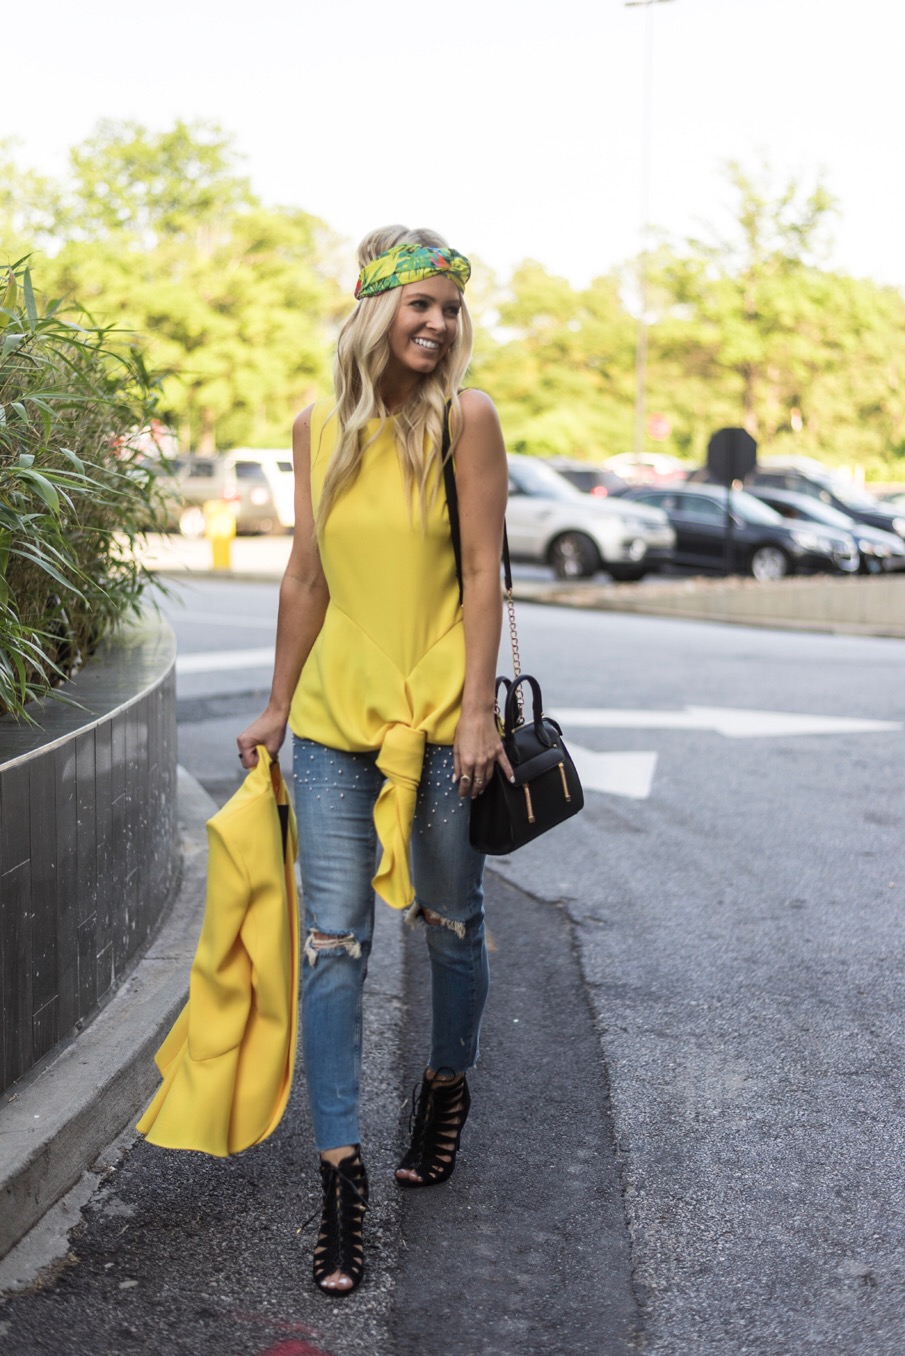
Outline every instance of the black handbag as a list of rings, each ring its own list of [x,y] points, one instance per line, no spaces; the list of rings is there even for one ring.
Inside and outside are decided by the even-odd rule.
[[[502,741],[516,780],[511,783],[498,764],[482,794],[471,802],[470,842],[476,850],[493,855],[508,854],[579,812],[584,804],[583,791],[573,762],[563,741],[561,728],[555,720],[543,714],[540,685],[531,675],[522,674],[510,683],[508,679],[497,680],[506,684],[507,693],[502,720]],[[523,684],[531,688],[532,714],[529,720],[524,717],[524,702],[519,701]]]
[[[583,792],[575,766],[566,748],[559,723],[544,714],[540,684],[533,676],[522,673],[513,598],[513,586],[507,536],[504,522],[502,559],[513,663],[514,678],[498,677],[496,683],[496,716],[504,748],[516,780],[511,783],[498,765],[483,792],[471,801],[470,842],[476,850],[491,855],[506,855],[579,812],[584,806]],[[448,455],[450,440],[447,409],[443,438],[442,461],[451,532],[461,602],[462,596],[461,551],[457,495],[453,465]],[[530,688],[532,704],[531,720],[526,719],[523,686]],[[505,704],[500,705],[500,689],[505,689]]]

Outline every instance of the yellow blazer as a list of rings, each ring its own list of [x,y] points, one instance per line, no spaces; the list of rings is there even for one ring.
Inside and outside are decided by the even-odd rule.
[[[258,762],[236,794],[207,822],[209,854],[205,915],[190,977],[189,1000],[154,1058],[164,1081],[136,1128],[152,1143],[169,1148],[197,1150],[223,1158],[264,1140],[279,1124],[291,1090],[298,1028],[299,929],[294,864],[297,848],[296,824],[289,796],[278,766],[260,746]],[[284,806],[285,850],[279,808]]]

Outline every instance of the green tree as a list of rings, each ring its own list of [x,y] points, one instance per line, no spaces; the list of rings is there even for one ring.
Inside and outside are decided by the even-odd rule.
[[[664,305],[650,337],[652,381],[671,390],[677,447],[702,457],[709,434],[722,423],[744,423],[766,452],[794,451],[876,468],[902,443],[903,425],[902,387],[905,380],[905,302],[897,291],[822,268],[833,201],[821,182],[808,191],[791,181],[778,191],[734,165],[727,167],[736,195],[736,231],[733,238],[714,242],[690,241],[679,251],[662,250],[652,268]]]
[[[135,123],[103,120],[90,138],[69,153],[72,176],[69,217],[67,236],[82,235],[91,240],[133,238],[150,247],[168,237],[193,238],[203,248],[205,235],[212,225],[254,200],[249,181],[237,171],[237,157],[230,138],[216,124],[204,122],[187,124],[179,120],[172,129],[154,134]]]
[[[598,460],[627,445],[631,430],[634,327],[621,302],[616,277],[602,276],[585,289],[577,290],[564,279],[551,275],[536,261],[527,261],[518,268],[497,307],[497,322],[491,333],[480,332],[473,369],[474,381],[489,388],[498,404],[511,450],[540,455],[561,455]]]
[[[178,428],[182,447],[203,451],[240,444],[285,445],[293,412],[329,385],[329,355],[338,322],[350,305],[335,272],[351,255],[318,218],[298,209],[262,205],[239,166],[232,139],[212,123],[182,123],[156,134],[136,124],[104,122],[72,155],[68,182],[58,185],[17,167],[10,144],[0,144],[0,226],[10,262],[36,249],[47,253],[41,273],[50,295],[76,297],[100,323],[146,334],[151,362],[164,372],[160,413]],[[893,476],[905,456],[905,303],[899,291],[829,271],[823,256],[834,205],[823,184],[772,186],[766,171],[753,175],[733,164],[727,168],[735,196],[734,230],[729,239],[693,240],[650,253],[647,406],[666,413],[673,430],[663,449],[702,460],[709,435],[721,425],[745,423],[766,451],[796,450]],[[599,459],[631,445],[636,323],[623,304],[620,273],[604,274],[582,289],[526,260],[503,288],[482,269],[468,295],[479,323],[471,379],[495,394],[512,450]]]
[[[231,140],[215,125],[177,123],[172,130],[154,135],[136,124],[103,122],[88,141],[71,152],[71,181],[59,199],[52,231],[59,245],[43,269],[58,294],[76,297],[100,324],[114,324],[146,335],[150,362],[169,374],[163,384],[162,414],[178,427],[183,447],[205,452],[240,443],[287,443],[293,412],[329,379],[328,357],[332,324],[340,303],[337,282],[323,263],[330,234],[322,222],[299,209],[269,210],[257,200],[247,179],[238,172]]]

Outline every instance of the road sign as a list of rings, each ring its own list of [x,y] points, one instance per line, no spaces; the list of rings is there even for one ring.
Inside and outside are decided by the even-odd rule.
[[[757,444],[751,435],[743,428],[724,428],[715,433],[710,440],[708,447],[707,466],[715,481],[729,488],[734,480],[742,480],[755,468]]]
[[[732,485],[736,481],[742,481],[756,464],[756,442],[744,428],[723,428],[713,435],[709,443],[707,465],[711,476],[720,484],[727,488],[727,498],[725,522],[724,573],[730,575],[735,565],[733,543]]]

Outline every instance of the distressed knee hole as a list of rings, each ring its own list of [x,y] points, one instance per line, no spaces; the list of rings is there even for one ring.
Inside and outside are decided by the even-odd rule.
[[[428,926],[446,928],[454,933],[460,940],[464,940],[466,933],[465,925],[462,921],[448,919],[424,907],[416,901],[406,910],[405,921],[411,926],[415,926],[419,921]]]
[[[304,948],[304,954],[310,965],[314,967],[320,954],[327,954],[336,956],[347,955],[355,960],[361,957],[361,945],[352,932],[338,934],[328,933],[312,928],[307,933]]]

